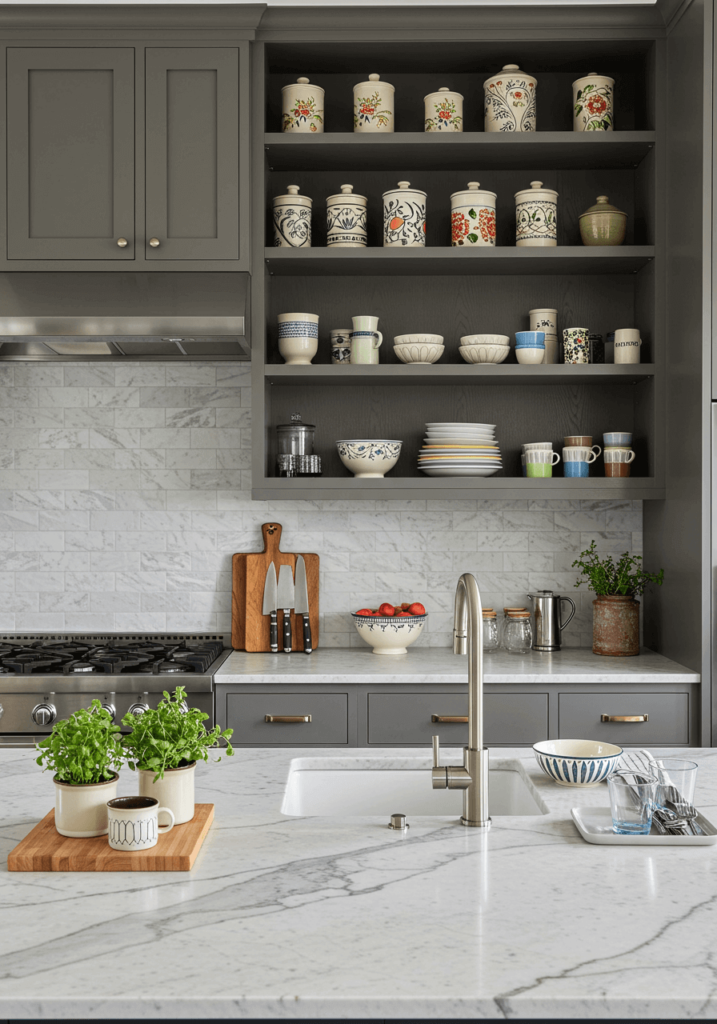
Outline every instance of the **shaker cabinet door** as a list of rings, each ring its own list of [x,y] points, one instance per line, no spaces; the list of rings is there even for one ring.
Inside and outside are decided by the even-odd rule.
[[[146,257],[151,260],[184,259],[238,259],[239,253],[239,48],[148,48],[146,52]]]
[[[134,259],[134,50],[130,48],[89,48],[9,47],[7,65],[7,171],[8,259]]]

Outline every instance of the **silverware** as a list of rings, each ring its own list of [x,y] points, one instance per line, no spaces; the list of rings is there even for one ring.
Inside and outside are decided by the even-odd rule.
[[[699,811],[693,805],[683,800],[682,795],[673,785],[662,785],[661,787],[667,806],[663,811],[663,817],[669,819],[664,822],[669,826],[670,818],[677,829],[677,821],[681,822],[679,834],[704,834],[701,828],[695,821]],[[651,774],[651,763],[655,761],[655,757],[645,748],[638,751],[623,752],[621,762],[625,764],[632,770]]]
[[[296,613],[302,615],[303,625],[303,649],[305,654],[311,654],[313,650],[309,614],[309,602],[305,562],[302,556],[298,556],[296,564],[295,579],[295,598],[294,609]]]
[[[279,567],[277,604],[283,611],[283,647],[284,653],[292,653],[292,635],[291,610],[294,606],[294,581],[291,566],[283,565]]]
[[[274,653],[278,652],[277,598],[277,579],[275,566],[272,560],[267,570],[265,581],[262,611],[262,615],[270,615],[270,650]]]

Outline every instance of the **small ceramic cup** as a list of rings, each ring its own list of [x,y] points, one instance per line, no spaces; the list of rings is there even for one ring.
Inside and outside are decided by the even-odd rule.
[[[614,350],[614,362],[617,364],[636,364],[640,362],[640,348],[642,344],[639,329],[619,329],[615,331]]]
[[[556,452],[541,450],[526,451],[524,455],[526,468],[526,476],[533,479],[538,478],[551,478],[553,466],[557,464],[560,460],[560,455]]]
[[[330,331],[331,353],[331,363],[347,365],[350,363],[351,347],[351,329],[347,328],[345,329],[335,329]]]
[[[298,365],[305,365],[310,364],[313,357],[318,350],[318,332],[319,316],[315,314],[301,313],[286,313],[277,315],[278,329],[278,343],[279,351],[287,364]]]
[[[584,478],[589,476],[589,464],[585,461],[566,461],[564,464],[564,477],[569,478]]]
[[[635,453],[632,449],[618,448],[613,449],[606,449],[604,455],[604,460],[606,464],[630,464],[635,459]]]
[[[526,331],[516,332],[516,348],[525,347],[544,347],[545,339],[545,332],[541,331],[532,331]]]
[[[631,468],[630,464],[634,459],[634,451],[616,450],[606,450],[604,454],[605,477],[617,477],[622,478],[629,477]],[[619,460],[616,456],[620,456]]]
[[[603,434],[603,443],[604,447],[612,447],[625,446],[629,447],[632,443],[632,432],[609,432]]]
[[[589,357],[589,330],[586,328],[568,328],[563,330],[563,341],[564,363],[574,365],[588,363]]]
[[[564,447],[592,447],[593,441],[592,436],[586,435],[572,435],[564,437]]]
[[[552,442],[538,442],[536,443],[526,443],[522,445],[523,452],[532,451],[552,451]]]
[[[159,834],[167,833],[173,828],[175,820],[174,813],[168,808],[160,807],[158,799],[151,797],[136,796],[115,798],[107,802],[108,816],[108,839],[110,847],[118,851],[138,852],[152,848],[157,844]],[[159,815],[168,815],[170,819],[168,825],[159,825],[158,821]]]
[[[545,358],[545,345],[538,347],[516,347],[516,357],[519,364],[526,365],[538,365],[543,363]]]
[[[591,463],[595,461],[600,450],[599,449],[597,454],[593,448],[572,446],[563,448],[563,462],[582,462]]]

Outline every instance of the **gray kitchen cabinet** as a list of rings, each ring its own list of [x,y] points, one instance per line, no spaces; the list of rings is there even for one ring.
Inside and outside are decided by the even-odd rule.
[[[235,731],[231,741],[240,746],[340,746],[349,743],[348,708],[349,699],[347,693],[317,692],[273,691],[263,693],[251,692],[231,693],[227,695],[225,709],[217,709],[218,720]]]
[[[690,740],[690,695],[686,692],[660,693],[644,692],[623,693],[559,693],[558,728],[560,737],[600,740],[620,745],[637,746],[688,744]]]
[[[130,260],[134,258],[134,50],[130,48],[90,48],[10,47],[7,58],[7,172],[8,176],[7,251],[8,259],[109,260]]]

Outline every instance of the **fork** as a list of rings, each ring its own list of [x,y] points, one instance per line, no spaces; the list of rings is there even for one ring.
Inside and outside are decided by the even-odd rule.
[[[667,827],[680,828],[685,827],[694,835],[702,834],[702,830],[695,820],[698,812],[694,806],[683,799],[681,794],[671,783],[662,786],[666,801],[671,805],[664,817],[673,820],[664,822]],[[623,752],[621,760],[630,769],[642,773],[651,774],[650,763],[656,759],[647,749],[641,749],[637,752]]]

